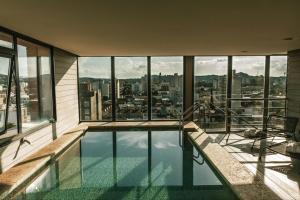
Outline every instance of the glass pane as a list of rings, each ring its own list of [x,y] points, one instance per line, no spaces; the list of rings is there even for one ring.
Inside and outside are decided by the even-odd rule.
[[[271,99],[273,100],[269,100],[269,113],[267,114],[272,115],[276,115],[285,116],[285,109],[286,101],[285,99],[281,100],[282,99],[275,100],[277,99]]]
[[[232,116],[236,116],[231,118],[231,125],[232,129],[237,129],[252,128],[256,127],[258,128],[262,128],[263,118],[263,108],[264,108],[263,104],[263,100],[253,100],[250,99],[246,100],[232,100],[231,103],[231,109],[233,112]]]
[[[51,65],[50,60],[50,49],[41,46],[22,40],[18,39],[18,60],[19,68],[21,100],[21,108],[22,130],[27,130],[25,129],[31,128],[43,121],[46,121],[52,118],[52,99],[51,80],[50,69]]]
[[[183,57],[151,57],[151,76],[152,94],[152,98],[151,102],[152,106],[152,119],[178,119],[182,111],[183,101]]]
[[[8,117],[7,128],[9,133],[17,133],[17,112],[16,95],[16,84],[15,80],[16,80],[14,76],[13,77],[11,84],[10,100],[8,112]]]
[[[264,84],[265,62],[265,56],[235,56],[233,59],[232,90],[232,98],[263,98],[264,94]]]
[[[262,128],[263,101],[257,101],[254,99],[262,99],[264,96],[264,85],[265,63],[265,56],[234,56],[233,59],[232,89],[232,98],[239,99],[243,100],[234,100],[231,102],[232,108],[236,113],[236,118],[233,118],[232,126],[238,128],[239,124],[241,128],[252,128],[244,123],[254,124]]]
[[[286,85],[287,65],[287,56],[271,56],[270,59],[270,85],[269,98],[277,98],[275,97],[284,98],[286,95]]]
[[[270,59],[270,73],[269,98],[271,98],[269,101],[269,106],[268,115],[274,115],[285,116],[286,114],[286,101],[285,97],[286,97],[287,65],[287,56],[271,56]],[[284,120],[276,120],[275,122],[277,126],[277,128],[279,128],[283,129],[284,127]]]
[[[39,80],[40,104],[40,108],[41,118],[43,119],[47,119],[51,117],[53,112],[52,107],[52,90],[51,71],[51,66],[50,55],[48,56],[41,56],[39,59],[40,64],[39,65]],[[47,54],[45,51],[45,55],[47,55],[48,51]]]
[[[81,120],[111,120],[112,116],[112,104],[111,81],[111,57],[79,57],[79,84],[80,108]]]
[[[10,64],[10,59],[8,58],[0,57],[0,132],[4,131],[5,127],[6,109],[7,94],[8,82],[8,76]]]
[[[115,83],[116,97],[116,116],[117,120],[148,120],[147,109],[148,105],[147,84],[147,57],[116,57],[115,60],[115,77],[116,85]]]
[[[2,32],[0,32],[0,46],[3,47],[9,48],[13,48],[13,39],[12,35],[7,34]]]
[[[195,57],[194,80],[194,103],[206,104],[206,112],[210,113],[210,115],[205,115],[203,116],[199,115],[199,111],[194,112],[194,119],[196,120],[209,122],[206,127],[207,128],[216,130],[217,129],[225,130],[225,115],[220,109],[225,110],[226,102],[226,94],[227,66],[228,62],[227,57]],[[215,106],[209,105],[210,103]],[[205,116],[207,119],[203,119]],[[217,106],[219,109],[216,109]]]

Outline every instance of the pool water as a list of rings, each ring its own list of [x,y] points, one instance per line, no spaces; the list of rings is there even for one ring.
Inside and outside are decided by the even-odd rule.
[[[82,139],[76,143],[44,171],[18,194],[17,199],[119,199],[223,199],[236,199],[236,197],[224,182],[204,159],[201,155],[186,138],[181,138],[178,130],[137,130],[123,131],[88,131]]]

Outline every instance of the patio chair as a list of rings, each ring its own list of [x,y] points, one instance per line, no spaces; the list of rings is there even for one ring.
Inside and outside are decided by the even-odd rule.
[[[297,141],[296,135],[295,133],[296,129],[299,119],[296,117],[286,117],[278,115],[270,115],[267,121],[267,133],[269,133],[272,138],[273,136],[272,143],[275,137],[284,137],[288,139],[292,139],[296,141]],[[278,124],[283,121],[282,125]]]
[[[270,115],[268,118],[266,127],[267,127],[265,134],[264,134],[259,138],[255,138],[253,143],[251,149],[253,149],[256,141],[264,139],[272,138],[271,142],[272,143],[265,148],[270,148],[276,145],[279,145],[287,142],[285,141],[279,143],[273,144],[275,137],[281,137],[285,138],[289,140],[297,141],[296,132],[295,134],[296,129],[299,119],[296,117],[286,117],[278,115]]]

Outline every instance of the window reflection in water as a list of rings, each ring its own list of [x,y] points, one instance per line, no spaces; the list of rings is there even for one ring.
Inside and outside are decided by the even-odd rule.
[[[180,146],[178,138],[178,131],[134,131],[96,132],[89,132],[83,137],[81,141],[75,144],[41,175],[18,197],[42,197],[41,195],[66,195],[81,195],[86,194],[83,192],[91,191],[99,197],[104,198],[122,198],[134,195],[152,197],[163,195],[173,198],[177,195],[199,195],[204,195],[203,191],[203,187],[212,191],[209,195],[213,195],[214,199],[223,199],[230,194],[219,178],[188,140],[184,139],[184,152]],[[185,193],[188,188],[188,194]],[[71,194],[67,192],[75,192]]]

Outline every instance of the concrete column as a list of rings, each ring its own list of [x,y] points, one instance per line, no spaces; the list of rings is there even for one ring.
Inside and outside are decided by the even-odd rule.
[[[194,76],[194,56],[184,56],[184,86],[183,109],[184,111],[193,105],[194,86],[193,84]],[[192,120],[192,115],[191,117],[190,116],[188,120]]]
[[[287,76],[287,116],[297,117],[300,118],[300,67],[300,49],[296,50],[295,50],[288,52]],[[298,123],[298,125],[296,129],[296,135],[298,135],[300,128],[300,123]]]

